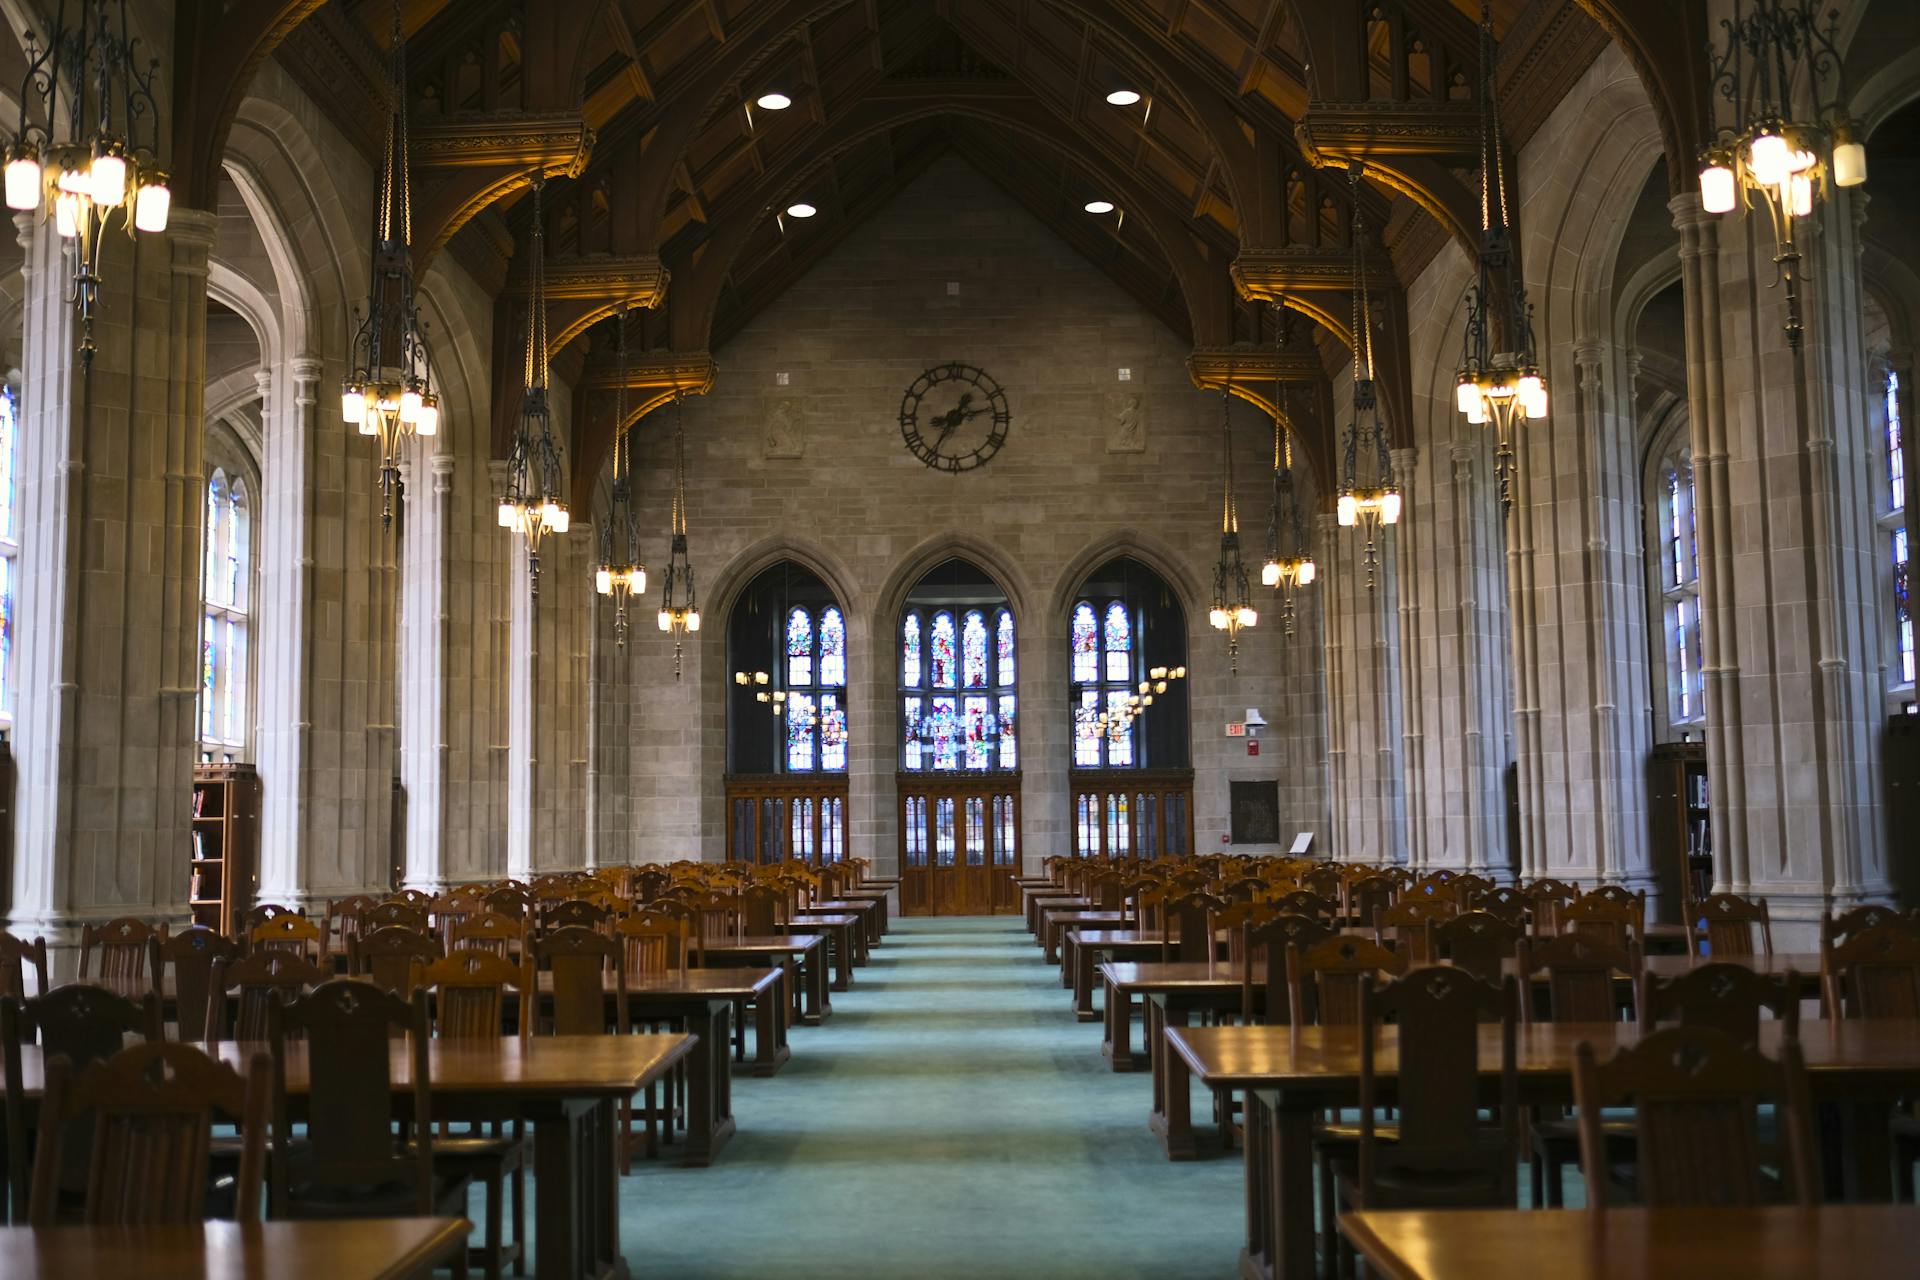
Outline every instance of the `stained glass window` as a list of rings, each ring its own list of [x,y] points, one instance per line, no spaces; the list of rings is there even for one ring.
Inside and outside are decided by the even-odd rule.
[[[998,731],[991,709],[990,698],[970,694],[964,699],[965,715],[965,767],[969,769],[984,769],[989,767],[994,747],[997,743]]]
[[[937,770],[952,770],[957,768],[960,754],[959,743],[960,726],[954,698],[949,694],[932,698],[924,731],[931,745],[932,767]]]
[[[838,694],[824,693],[820,696],[820,733],[822,758],[821,768],[828,771],[845,771],[847,764],[847,732],[846,715]]]
[[[997,683],[1008,687],[1016,683],[1014,622],[1010,611],[1003,609],[998,614],[996,625],[998,662],[999,666]]]
[[[903,684],[908,687],[918,687],[921,682],[921,644],[922,636],[921,621],[918,614],[909,613],[903,622],[902,637],[902,650],[903,654],[902,675]]]
[[[1131,655],[1132,639],[1130,623],[1126,607],[1116,600],[1108,606],[1104,622],[1105,678],[1110,681],[1126,682],[1132,680]]]
[[[16,655],[19,551],[18,490],[18,457],[19,441],[16,394],[11,386],[0,384],[0,723],[11,724],[14,715],[17,680]]]
[[[1090,603],[1083,601],[1076,605],[1071,619],[1072,679],[1077,683],[1090,683],[1099,680],[1099,638],[1094,611]]]
[[[955,630],[952,614],[944,610],[934,615],[929,643],[929,682],[932,687],[948,689],[955,687]]]
[[[1893,685],[1904,689],[1915,684],[1916,662],[1914,624],[1910,593],[1911,578],[1908,525],[1905,519],[1906,486],[1903,429],[1900,407],[1900,383],[1897,373],[1888,372],[1885,397],[1886,435],[1886,470],[1889,494],[1887,509],[1880,522],[1891,550],[1891,576],[1894,632]],[[1903,700],[1911,701],[1911,694],[1903,692]]]
[[[201,751],[204,759],[234,760],[246,746],[247,716],[251,526],[249,499],[246,482],[217,468],[208,479],[203,547],[202,586],[204,617],[202,636]]]
[[[825,687],[843,687],[846,683],[846,641],[844,619],[839,609],[829,606],[820,614],[820,684]]]
[[[1899,402],[1899,380],[1897,372],[1888,372],[1885,397],[1885,411],[1887,423],[1887,468],[1889,476],[1889,510],[1901,510],[1905,501],[1903,436]]]
[[[986,628],[982,614],[978,611],[968,611],[965,616],[962,637],[964,684],[966,688],[973,689],[984,688],[988,682],[988,660]]]
[[[998,700],[999,709],[998,716],[1000,740],[998,766],[1003,769],[1012,769],[1018,766],[1016,721],[1017,696],[1011,693],[1001,695]]]
[[[1914,684],[1916,677],[1915,629],[1910,594],[1910,564],[1907,528],[1903,527],[1894,531],[1892,536],[1897,665],[1900,684]]]
[[[1664,655],[1654,674],[1665,683],[1665,721],[1674,741],[1704,722],[1706,714],[1699,601],[1699,568],[1695,480],[1686,445],[1686,423],[1683,417],[1667,430],[1664,453],[1650,477],[1652,491],[1647,495],[1650,538],[1657,539],[1657,593],[1650,606],[1649,625],[1659,627],[1660,641],[1657,653]]]
[[[1102,756],[1099,693],[1095,688],[1079,690],[1074,716],[1074,767],[1095,768],[1100,767]]]
[[[1108,599],[1103,605],[1086,599],[1075,604],[1070,628],[1073,635],[1073,670],[1074,766],[1079,768],[1132,767],[1137,763],[1135,741],[1138,726],[1125,720],[1127,704],[1145,670],[1136,653],[1134,612],[1126,600]],[[1098,722],[1101,711],[1107,711],[1110,723],[1104,729]],[[1082,648],[1082,626],[1086,628],[1086,650]]]
[[[785,714],[787,733],[786,757],[788,770],[792,772],[805,772],[815,768],[815,746],[817,725],[815,700],[812,694],[789,692]]]
[[[909,770],[918,770],[923,767],[922,744],[922,698],[915,696],[910,696],[904,699],[903,730],[903,766]]]
[[[789,613],[786,626],[787,684],[790,689],[804,689],[813,685],[813,629],[811,616],[805,608],[794,608]]]

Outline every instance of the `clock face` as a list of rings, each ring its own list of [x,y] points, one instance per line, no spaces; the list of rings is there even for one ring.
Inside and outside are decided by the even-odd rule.
[[[1006,396],[999,384],[978,367],[955,362],[929,368],[913,381],[904,394],[900,415],[901,432],[909,450],[929,467],[954,473],[982,466],[1004,445],[1011,419]]]

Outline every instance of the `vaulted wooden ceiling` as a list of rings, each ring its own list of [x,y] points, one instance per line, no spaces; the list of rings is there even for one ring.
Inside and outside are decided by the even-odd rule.
[[[1320,359],[1289,358],[1283,375],[1320,384],[1345,358],[1350,165],[1364,174],[1359,203],[1381,242],[1379,288],[1386,294],[1418,272],[1446,238],[1477,232],[1473,170],[1478,0],[577,0],[402,0],[414,131],[417,258],[449,250],[500,295],[495,426],[504,446],[516,403],[512,350],[526,330],[514,249],[526,239],[534,173],[545,174],[557,367],[592,388],[612,385],[600,328],[620,308],[637,305],[643,358],[629,376],[636,417],[679,390],[705,390],[714,377],[710,354],[940,154],[959,153],[1196,347],[1195,382],[1234,379],[1236,392],[1258,401],[1276,371],[1244,355],[1222,361],[1206,353],[1270,341],[1273,298],[1319,321]],[[293,29],[277,55],[350,136],[374,155],[383,121],[377,109],[394,14],[390,0],[331,0]],[[1573,0],[1494,0],[1505,121],[1517,147],[1607,39]],[[590,411],[576,415],[576,493],[589,486],[616,427]],[[785,111],[761,110],[755,99],[775,89],[793,100]],[[1094,216],[1083,209],[1095,197],[1114,201],[1116,213]],[[1120,87],[1143,95],[1125,108],[1105,100]],[[819,211],[805,220],[782,212],[800,199]],[[1411,402],[1388,387],[1389,412]]]

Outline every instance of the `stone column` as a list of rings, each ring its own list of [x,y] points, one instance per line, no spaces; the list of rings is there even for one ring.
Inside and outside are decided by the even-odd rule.
[[[1407,858],[1403,788],[1396,748],[1400,733],[1399,672],[1393,655],[1397,616],[1394,530],[1375,532],[1379,562],[1372,591],[1366,585],[1363,530],[1340,528],[1333,516],[1322,515],[1320,545],[1329,554],[1323,575],[1328,706],[1328,781],[1333,823],[1323,849],[1332,856],[1353,860],[1403,862]],[[1401,468],[1412,463],[1395,453],[1396,476],[1404,487],[1410,477]]]
[[[537,799],[535,746],[540,720],[538,700],[535,695],[539,664],[538,643],[527,548],[523,537],[512,537],[509,607],[511,639],[508,652],[507,876],[526,881],[535,873],[534,814]]]
[[[454,481],[454,458],[450,453],[432,452],[416,461],[403,462],[404,523],[400,617],[400,665],[399,770],[405,801],[404,852],[404,887],[431,893],[443,892],[451,883],[445,838],[448,759],[446,720],[449,701],[447,584]]]
[[[49,938],[64,976],[81,924],[123,915],[180,920],[185,915],[199,658],[206,282],[215,218],[202,211],[177,209],[166,234],[104,234],[94,368],[83,375],[77,356],[79,320],[67,297],[70,266],[50,222],[25,214],[14,220],[23,250],[23,361],[20,472],[22,558],[17,639],[20,675],[14,736],[18,775],[11,929]]]

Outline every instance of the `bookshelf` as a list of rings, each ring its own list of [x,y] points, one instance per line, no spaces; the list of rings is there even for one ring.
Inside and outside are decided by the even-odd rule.
[[[1670,922],[1679,921],[1681,903],[1701,900],[1711,892],[1713,873],[1713,839],[1704,743],[1685,742],[1656,744],[1649,759],[1648,794],[1652,863],[1660,889],[1661,916]]]
[[[259,780],[251,764],[226,763],[196,765],[193,777],[193,811],[189,849],[188,902],[193,921],[232,936],[237,933],[241,916],[250,904],[257,875],[255,855],[258,841]]]

